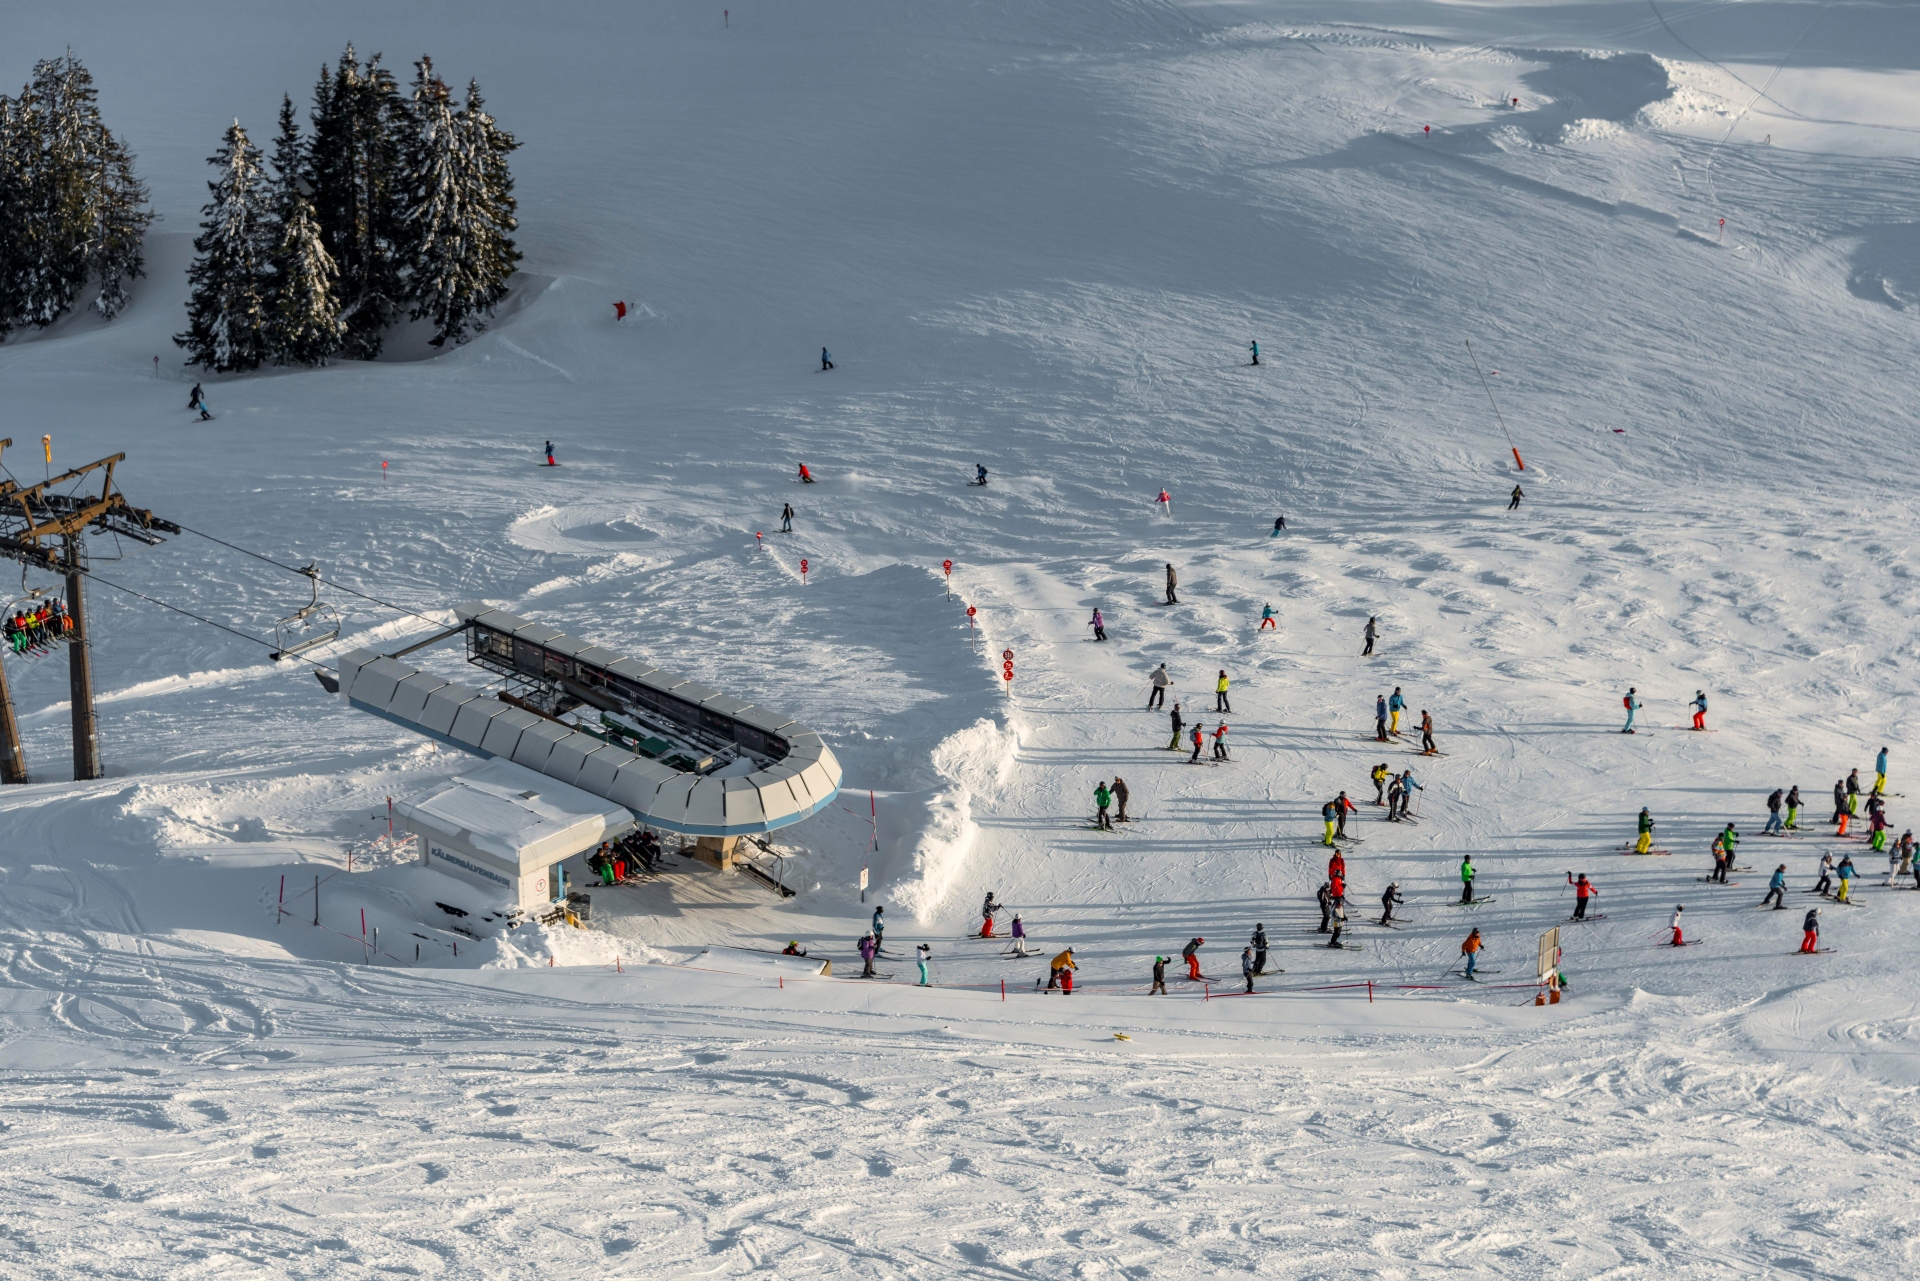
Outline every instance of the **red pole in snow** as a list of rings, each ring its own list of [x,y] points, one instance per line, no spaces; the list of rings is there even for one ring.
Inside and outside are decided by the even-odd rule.
[[[1373,1003],[1374,983],[1370,978],[1367,983],[1369,995],[1369,1003]]]

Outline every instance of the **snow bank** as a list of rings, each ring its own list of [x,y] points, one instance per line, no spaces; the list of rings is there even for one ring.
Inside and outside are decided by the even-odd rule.
[[[1009,781],[1019,745],[1018,731],[985,718],[945,738],[932,753],[932,765],[948,785],[927,795],[918,816],[920,830],[912,845],[911,880],[896,884],[892,895],[921,921],[929,921],[959,880],[980,830],[972,816],[975,801],[993,798]]]

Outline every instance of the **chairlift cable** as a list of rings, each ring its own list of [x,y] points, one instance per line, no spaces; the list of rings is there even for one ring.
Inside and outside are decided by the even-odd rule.
[[[374,603],[429,622],[438,623],[436,618],[326,579],[299,567],[289,565],[219,538],[181,525],[182,532],[195,535],[300,576],[307,577],[333,588],[370,601]]]
[[[186,616],[233,635],[262,645],[270,650],[276,649],[273,643],[219,623],[200,615],[103,578],[91,570],[82,570],[88,578],[147,602]]]

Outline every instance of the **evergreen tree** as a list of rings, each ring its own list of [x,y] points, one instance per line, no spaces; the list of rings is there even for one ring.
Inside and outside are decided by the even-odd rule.
[[[331,75],[323,68],[316,92],[307,176],[312,186],[314,211],[325,246],[338,267],[341,316],[348,326],[344,352],[353,358],[370,359],[378,355],[384,331],[397,315],[405,296],[400,257],[404,142],[408,132],[406,105],[391,74],[381,67],[378,54],[362,69],[350,44]]]
[[[347,331],[333,290],[337,269],[326,249],[309,203],[296,193],[292,210],[280,230],[280,239],[273,257],[273,298],[267,345],[276,364],[324,365],[341,348]]]
[[[31,170],[31,159],[37,150],[32,131],[33,118],[24,105],[0,96],[0,341],[24,318],[31,266],[36,251],[32,242],[33,219],[29,217]]]
[[[270,218],[261,182],[260,154],[237,121],[225,133],[222,146],[209,161],[220,173],[209,185],[212,198],[203,210],[202,232],[194,242],[197,258],[187,272],[194,288],[188,304],[189,328],[173,340],[191,354],[187,363],[223,373],[257,368],[268,355],[266,296],[269,278],[268,259]]]
[[[476,157],[481,191],[475,203],[479,212],[470,235],[475,272],[480,282],[477,310],[489,315],[506,297],[510,280],[522,258],[511,235],[517,228],[517,206],[507,156],[520,145],[511,134],[501,129],[485,109],[476,80],[469,80],[461,123],[469,139],[468,150]]]

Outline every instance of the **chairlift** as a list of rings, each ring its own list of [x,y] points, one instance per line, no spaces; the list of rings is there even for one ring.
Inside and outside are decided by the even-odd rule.
[[[309,577],[312,596],[308,604],[291,615],[277,621],[275,625],[275,649],[270,656],[274,661],[295,656],[330,642],[339,636],[342,624],[338,612],[318,598],[318,575],[316,562],[295,571]]]
[[[51,599],[57,602],[61,599],[53,588],[27,588],[23,569],[21,594],[8,602],[0,610],[0,625],[10,626],[12,618],[23,609],[34,609]],[[69,639],[63,631],[56,631],[51,634],[43,634],[35,638],[35,646],[65,643]],[[0,647],[11,653],[26,654],[28,650],[14,650],[12,643],[12,633],[9,629],[6,638],[6,644]]]

